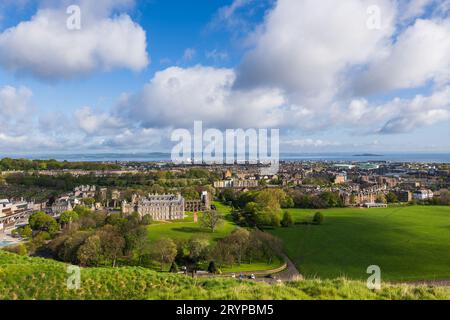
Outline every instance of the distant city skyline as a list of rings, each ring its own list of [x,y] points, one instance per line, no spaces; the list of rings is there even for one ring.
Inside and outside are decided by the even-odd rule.
[[[271,128],[280,129],[280,151],[300,153],[346,152],[351,153],[450,153],[450,74],[450,0],[348,0],[339,6],[335,0],[200,0],[193,2],[174,0],[135,1],[131,0],[29,0],[15,1],[7,0],[0,3],[0,155],[170,152],[173,145],[169,138],[173,129],[184,128],[191,130],[195,121],[202,121],[207,128]],[[81,30],[70,30],[66,23],[70,4],[81,8]]]

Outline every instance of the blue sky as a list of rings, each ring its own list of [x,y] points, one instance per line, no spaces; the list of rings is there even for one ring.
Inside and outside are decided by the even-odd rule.
[[[450,125],[450,34],[449,1],[425,0],[349,0],[345,6],[337,6],[334,1],[256,0],[144,0],[57,1],[7,0],[0,4],[0,153],[166,151],[171,149],[170,134],[176,128],[192,128],[194,120],[202,120],[205,126],[221,129],[252,128],[279,128],[282,135],[282,151],[303,152],[368,151],[450,151]],[[64,22],[69,18],[65,10],[71,3],[81,7],[81,31],[67,30]],[[373,12],[369,10],[374,4],[377,10]]]

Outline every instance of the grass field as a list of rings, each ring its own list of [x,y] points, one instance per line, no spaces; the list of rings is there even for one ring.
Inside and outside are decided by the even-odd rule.
[[[217,211],[223,214],[225,218],[224,224],[213,233],[209,230],[205,229],[198,223],[193,222],[193,213],[187,213],[187,217],[182,221],[154,223],[148,227],[149,234],[149,238],[152,242],[162,238],[169,238],[174,240],[179,239],[184,239],[188,240],[194,236],[200,236],[207,237],[212,242],[216,242],[230,233],[238,227],[232,222],[228,216],[231,208],[218,202],[214,202],[214,205],[216,205]],[[270,264],[263,262],[257,262],[249,264],[244,264],[221,268],[221,272],[235,272],[258,271],[275,269],[283,265],[283,261],[277,259]],[[159,265],[154,268],[159,270]],[[167,269],[171,266],[167,266]]]
[[[224,222],[213,234],[211,231],[204,228],[198,223],[194,223],[193,218],[193,213],[187,213],[187,217],[182,221],[155,223],[148,227],[149,233],[149,239],[153,241],[163,238],[178,239],[189,239],[194,236],[197,235],[203,236],[208,238],[212,241],[217,241],[232,232],[237,227],[227,216],[229,213],[230,208],[219,203],[213,203],[217,206],[217,211],[221,213],[225,216]]]
[[[72,299],[87,300],[196,300],[208,299],[217,300],[236,300],[327,299],[436,299],[446,300],[450,298],[450,287],[436,288],[421,286],[387,285],[378,291],[372,291],[367,289],[364,282],[350,281],[341,279],[329,280],[311,280],[273,285],[227,278],[193,278],[165,273],[159,273],[146,269],[134,267],[112,268],[98,268],[82,269],[80,276],[80,289],[67,289],[67,265],[59,262],[37,258],[23,257],[0,251],[0,300],[68,300]]]
[[[308,225],[297,225],[291,228],[270,230],[283,240],[288,254],[299,269],[301,273],[307,277],[333,278],[344,276],[353,279],[367,279],[367,267],[371,265],[378,265],[382,272],[382,279],[392,281],[402,281],[450,279],[450,207],[433,207],[413,206],[409,207],[395,207],[383,209],[342,209],[314,210],[290,209],[297,223],[309,220],[316,211],[321,211],[325,217],[325,222],[322,226]]]

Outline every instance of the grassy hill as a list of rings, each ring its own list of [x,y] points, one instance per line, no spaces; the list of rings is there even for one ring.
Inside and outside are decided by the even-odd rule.
[[[303,275],[308,277],[333,278],[343,276],[353,279],[367,279],[366,268],[371,265],[380,265],[383,280],[398,281],[431,280],[438,279],[450,279],[450,207],[422,206],[412,206],[408,207],[392,207],[385,209],[349,209],[311,210],[293,209],[289,210],[293,215],[297,223],[310,219],[317,210],[325,215],[325,222],[322,226],[308,225],[299,225],[285,229],[281,228],[270,231],[283,240],[288,254],[297,266]]]
[[[322,281],[314,280],[276,285],[252,282],[241,282],[235,279],[216,278],[204,279],[194,279],[181,275],[163,274],[141,268],[101,268],[83,269],[81,273],[81,288],[77,290],[69,290],[66,286],[67,273],[65,264],[54,261],[37,258],[23,257],[0,251],[0,300],[21,299],[34,299],[45,300],[66,299],[111,300],[117,299],[134,300],[181,299],[214,299],[218,300],[241,299],[262,299],[266,300],[275,299],[450,299],[450,287],[434,288],[429,287],[395,286],[391,285],[383,287],[380,291],[374,292],[367,289],[363,282],[350,281],[343,279]]]

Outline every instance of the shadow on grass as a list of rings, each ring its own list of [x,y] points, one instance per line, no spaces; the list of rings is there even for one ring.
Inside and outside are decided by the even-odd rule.
[[[207,231],[205,230],[200,228],[190,227],[182,227],[178,228],[173,228],[172,230],[174,231],[188,233],[204,233]]]

